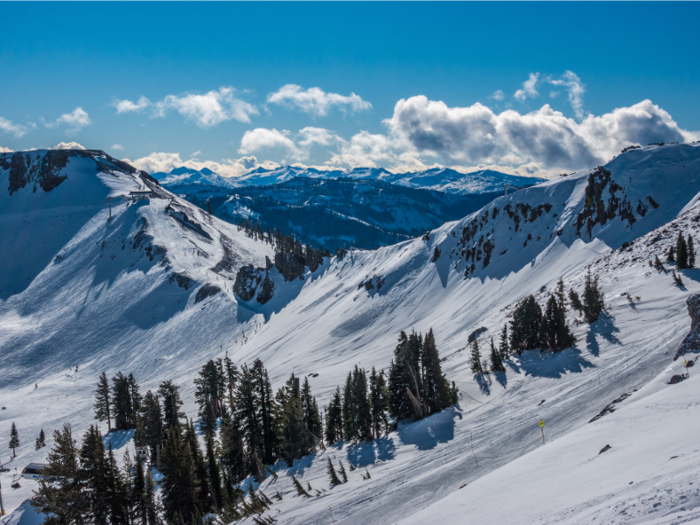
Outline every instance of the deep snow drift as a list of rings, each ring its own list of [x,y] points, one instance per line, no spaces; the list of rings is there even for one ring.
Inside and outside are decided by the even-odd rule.
[[[682,271],[685,287],[676,286],[670,274],[648,266],[649,261],[664,256],[679,231],[699,237],[697,195],[700,190],[700,145],[672,145],[627,151],[604,168],[564,177],[497,199],[481,211],[420,238],[372,252],[352,252],[342,260],[334,258],[303,279],[284,284],[274,267],[275,295],[267,304],[237,301],[230,291],[234,271],[215,273],[212,269],[224,256],[224,233],[241,261],[261,266],[270,248],[170,196],[112,205],[113,221],[108,223],[106,197],[151,184],[133,174],[95,174],[94,160],[70,159],[67,180],[46,194],[26,188],[11,195],[1,193],[3,253],[30,234],[42,234],[49,217],[68,225],[81,206],[87,211],[69,238],[37,252],[47,261],[35,273],[21,274],[23,287],[0,298],[1,393],[0,435],[9,435],[9,423],[16,422],[23,443],[11,468],[46,457],[32,448],[40,427],[49,432],[67,420],[81,433],[92,421],[92,392],[99,372],[133,371],[144,392],[166,378],[182,384],[187,414],[196,417],[192,380],[202,363],[227,351],[237,363],[263,359],[275,389],[292,373],[308,377],[322,407],[353,366],[388,368],[399,330],[434,330],[446,374],[460,389],[459,405],[368,444],[335,446],[299,461],[261,485],[268,496],[279,490],[284,499],[267,512],[281,523],[329,523],[331,510],[336,523],[412,523],[470,521],[513,523],[667,522],[700,518],[700,495],[692,477],[698,473],[697,431],[700,390],[696,377],[673,386],[665,383],[684,366],[672,356],[691,325],[685,299],[700,291],[700,269]],[[576,346],[557,354],[531,352],[510,361],[507,374],[476,381],[468,367],[467,335],[484,326],[483,342],[496,335],[519,299],[532,292],[542,304],[560,276],[580,292],[587,268],[599,276],[608,309],[594,325],[575,324]],[[326,454],[368,471],[372,479],[362,480],[363,469],[349,472],[350,483],[329,490],[326,469]],[[132,248],[145,217],[152,253],[165,246],[167,263]],[[324,492],[308,501],[294,495],[290,474]],[[23,481],[23,489],[4,494],[6,507],[14,508],[31,495],[33,482]],[[197,289],[219,279],[224,291],[195,304]],[[614,412],[589,425],[588,421],[623,393],[632,393]],[[169,281],[174,272],[187,272],[194,282],[188,291]],[[72,200],[78,185],[94,189],[94,198]],[[386,284],[368,292],[361,284],[374,277]],[[542,446],[538,419],[544,418],[547,444]],[[40,225],[31,220],[33,209],[43,213]],[[116,442],[121,454],[129,439]],[[9,175],[0,171],[0,189]],[[9,486],[9,474],[1,475],[4,487]]]

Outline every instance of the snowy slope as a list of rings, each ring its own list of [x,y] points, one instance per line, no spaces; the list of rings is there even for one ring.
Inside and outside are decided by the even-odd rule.
[[[279,465],[280,479],[266,481],[262,487],[269,496],[278,491],[285,497],[269,511],[281,523],[328,523],[331,509],[336,523],[393,523],[458,522],[474,512],[475,521],[498,523],[630,521],[623,508],[606,504],[615,493],[619,503],[635,504],[635,517],[658,517],[675,509],[682,496],[697,497],[676,464],[660,466],[667,452],[692,455],[690,440],[665,435],[658,450],[639,437],[658,421],[676,432],[698,432],[694,426],[684,426],[687,417],[697,419],[698,382],[692,380],[666,388],[665,382],[683,366],[671,358],[690,325],[685,302],[690,293],[700,293],[700,270],[683,271],[686,288],[675,287],[671,276],[647,266],[656,254],[662,258],[679,230],[699,236],[697,197],[700,187],[700,145],[646,147],[623,154],[605,167],[610,173],[594,170],[558,179],[495,200],[483,210],[434,231],[428,240],[417,239],[371,252],[355,251],[340,261],[333,257],[314,273],[285,285],[274,268],[275,296],[266,304],[236,302],[226,293],[194,305],[191,289],[185,306],[165,319],[146,319],[166,297],[147,292],[156,280],[162,290],[168,277],[164,266],[153,263],[100,278],[100,243],[105,233],[105,205],[72,237],[63,260],[46,266],[25,289],[0,301],[2,364],[13,380],[0,379],[0,394],[7,409],[0,412],[0,435],[7,435],[10,422],[15,421],[24,440],[16,464],[43,458],[29,446],[41,427],[50,430],[69,420],[81,433],[91,421],[92,392],[98,372],[133,371],[145,390],[170,377],[182,385],[188,415],[195,416],[192,379],[203,362],[227,351],[239,364],[261,357],[276,388],[292,373],[307,375],[322,407],[353,366],[388,368],[399,330],[435,331],[445,373],[461,388],[459,405],[364,446],[335,446],[297,462],[289,471]],[[469,370],[466,338],[476,327],[488,327],[484,338],[497,333],[520,298],[534,292],[541,304],[560,276],[580,291],[588,267],[600,277],[609,310],[594,325],[575,324],[576,346],[555,355],[530,352],[512,360],[507,375],[477,383]],[[181,228],[155,200],[117,207],[118,216],[135,225],[142,216],[159,225],[152,234],[199,284],[213,279],[210,266],[178,246],[194,242],[204,251],[215,248]],[[328,490],[326,455],[366,468],[372,479],[363,481],[358,470],[349,473],[350,483]],[[308,501],[293,495],[291,473],[325,493]],[[587,422],[612,400],[637,389],[618,411],[591,424]],[[267,249],[232,231],[226,235],[251,251],[246,260],[263,258]],[[196,217],[213,240],[226,226],[200,212]],[[4,498],[12,509],[31,493],[31,481]],[[524,497],[519,495],[524,483],[546,486],[559,497],[547,498],[528,486]],[[500,490],[501,500],[497,516],[483,505]],[[379,291],[357,287],[375,276],[385,283]],[[545,419],[548,444],[542,448],[538,419]],[[619,473],[628,470],[634,485],[623,486]],[[595,471],[583,463],[594,456],[593,465],[611,462]],[[564,492],[566,487],[590,491],[589,496]],[[685,463],[691,472],[698,473],[694,455]],[[597,458],[597,451],[608,443],[614,448]],[[20,215],[13,221],[18,229],[29,218]],[[651,500],[655,486],[667,495]],[[134,318],[123,313],[138,304]],[[554,461],[569,467],[556,470]]]

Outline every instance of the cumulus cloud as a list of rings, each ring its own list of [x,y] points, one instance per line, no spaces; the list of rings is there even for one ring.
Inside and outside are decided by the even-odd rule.
[[[219,162],[213,161],[200,161],[193,159],[183,161],[178,153],[154,152],[149,155],[132,161],[128,159],[122,159],[137,168],[151,173],[162,172],[169,172],[176,168],[183,166],[200,171],[205,168],[207,168],[223,176],[230,177],[239,177],[258,167],[262,166],[267,169],[273,169],[279,166],[277,163],[267,161],[260,164],[255,156],[248,156],[237,159],[223,159]]]
[[[335,93],[328,93],[317,87],[310,88],[305,90],[300,86],[293,84],[287,84],[274,93],[270,93],[267,98],[267,102],[290,108],[297,108],[304,112],[317,116],[325,116],[331,108],[336,107],[345,112],[349,111],[356,112],[372,109],[372,104],[352,92],[349,96],[345,96]]]
[[[26,134],[27,130],[26,127],[20,125],[14,124],[9,120],[0,117],[0,130],[2,130],[9,133],[13,133],[15,137],[19,138]]]
[[[497,90],[489,97],[492,98],[498,101],[502,101],[505,97],[505,95],[503,91],[501,90]]]
[[[73,112],[61,115],[54,123],[45,123],[46,127],[50,128],[54,128],[65,124],[67,127],[67,134],[73,134],[92,123],[87,112],[77,106]]]
[[[548,79],[548,82],[554,85],[563,86],[567,88],[568,92],[569,101],[575,114],[579,119],[583,119],[583,95],[585,91],[585,86],[577,75],[571,71],[566,71],[562,79]],[[554,97],[554,93],[549,94]]]
[[[133,102],[129,100],[115,100],[112,105],[117,109],[117,113],[134,112],[140,112],[152,105],[149,99],[143,96],[141,96],[137,102]]]
[[[515,166],[534,163],[541,169],[581,169],[605,162],[627,145],[655,142],[681,142],[695,140],[698,134],[681,129],[667,112],[647,100],[627,108],[620,108],[601,116],[590,115],[579,123],[546,105],[538,110],[525,114],[510,110],[497,114],[487,107],[477,103],[469,107],[449,107],[442,102],[429,100],[422,95],[397,102],[392,117],[385,121],[389,134],[378,136],[372,149],[366,145],[361,149],[370,161],[386,158],[390,151],[401,151],[403,155],[435,156],[454,161],[470,163],[497,163]],[[366,142],[369,134],[363,132],[352,138],[350,144]]]
[[[338,135],[327,129],[315,127],[305,127],[295,134],[287,130],[280,131],[276,129],[258,128],[245,132],[238,151],[242,154],[247,154],[267,149],[278,148],[284,149],[294,161],[300,161],[308,158],[314,145],[327,147],[344,142]]]
[[[76,142],[61,142],[54,147],[49,149],[59,150],[66,149],[74,149],[85,150],[86,148],[80,144]]]
[[[193,121],[198,127],[205,128],[211,127],[228,120],[235,120],[246,123],[250,123],[250,116],[259,114],[258,108],[237,97],[234,89],[230,87],[223,87],[218,90],[212,90],[205,94],[168,95],[161,101],[156,103],[154,116],[162,117],[170,110],[175,110],[187,119]]]
[[[13,151],[12,149],[0,146],[0,153],[12,153]]]
[[[120,151],[124,149],[122,145],[118,144],[113,144],[115,145],[112,145],[111,149],[116,150],[120,150]]]
[[[533,98],[537,97],[539,93],[536,88],[537,84],[539,80],[539,73],[530,73],[528,80],[522,83],[522,88],[515,92],[514,96],[517,100],[524,101],[527,97]]]

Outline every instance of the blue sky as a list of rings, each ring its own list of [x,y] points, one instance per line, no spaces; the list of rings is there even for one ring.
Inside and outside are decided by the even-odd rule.
[[[195,167],[209,166],[229,176],[272,163],[346,167],[373,165],[402,171],[440,165],[466,169],[488,166],[524,174],[551,174],[583,168],[605,161],[628,143],[700,140],[700,72],[695,55],[700,48],[699,3],[494,3],[2,3],[3,25],[0,42],[0,149],[51,148],[64,141],[99,149],[153,171],[187,163]]]

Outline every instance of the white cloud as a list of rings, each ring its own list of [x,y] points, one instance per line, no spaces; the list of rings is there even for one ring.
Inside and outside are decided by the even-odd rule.
[[[72,112],[61,115],[54,123],[45,123],[46,127],[53,128],[63,124],[67,125],[67,133],[72,134],[78,132],[84,127],[92,124],[88,114],[82,108],[78,107]]]
[[[514,95],[517,100],[524,101],[527,97],[533,98],[537,97],[539,94],[536,88],[539,78],[539,73],[530,73],[528,79],[522,85],[522,89],[517,90]]]
[[[273,169],[280,166],[275,162],[266,161],[259,164],[256,156],[247,156],[236,160],[230,159],[223,159],[219,162],[213,161],[199,161],[192,159],[183,161],[178,153],[154,152],[147,156],[133,161],[126,159],[122,159],[137,168],[151,173],[162,172],[169,172],[173,169],[183,166],[200,171],[205,168],[207,168],[223,176],[232,177],[239,177],[258,167],[262,166],[267,169]]]
[[[9,120],[0,117],[0,130],[10,133],[14,133],[15,137],[19,138],[26,134],[27,130],[26,127],[20,125],[14,124]]]
[[[49,149],[59,150],[66,149],[74,149],[85,150],[86,148],[80,144],[76,142],[61,142],[54,147]]]
[[[201,155],[201,150],[198,150],[196,151],[190,155],[191,160],[192,159],[195,159],[200,153]]]
[[[118,144],[113,144],[115,145],[112,145],[111,149],[116,150],[120,150],[120,151],[124,149],[122,145]]]
[[[269,148],[282,148],[288,150],[291,155],[295,156],[300,152],[292,139],[288,136],[289,132],[285,130],[279,131],[276,129],[256,128],[245,132],[241,140],[241,144],[239,149],[239,153],[246,154]]]
[[[585,86],[577,75],[571,71],[566,71],[564,74],[562,79],[548,79],[548,82],[554,85],[565,86],[568,90],[568,96],[573,110],[578,119],[583,119],[583,95],[585,91]],[[554,93],[550,94],[553,98]]]
[[[0,146],[0,153],[12,153],[13,151],[14,150],[4,147]]]
[[[498,101],[502,101],[505,97],[505,95],[503,91],[501,90],[497,90],[489,97],[492,98]]]
[[[129,100],[115,100],[112,105],[117,109],[117,113],[134,112],[140,112],[152,105],[149,99],[143,96],[142,95],[137,102],[133,102]]]
[[[278,104],[290,108],[297,108],[304,112],[312,114],[316,116],[325,116],[331,108],[337,107],[342,111],[350,111],[355,112],[372,109],[372,104],[352,92],[349,96],[345,96],[335,93],[328,93],[317,87],[310,88],[305,90],[300,86],[293,84],[287,84],[274,93],[270,93],[267,98],[268,103]]]
[[[235,120],[246,123],[250,123],[250,116],[259,114],[258,108],[238,98],[233,88],[229,87],[223,87],[218,90],[213,90],[205,94],[187,94],[182,96],[170,95],[166,96],[163,101],[156,103],[154,116],[163,117],[169,110],[173,109],[177,111],[188,120],[194,121],[197,126],[203,128],[211,127],[228,120]]]
[[[390,133],[386,135],[372,135],[362,132],[353,137],[343,153],[354,153],[355,157],[362,157],[356,152],[360,150],[369,162],[393,158],[391,153],[419,157],[431,156],[462,163],[494,163],[517,166],[533,163],[541,170],[573,170],[594,166],[607,161],[627,145],[657,142],[685,142],[695,140],[699,134],[680,129],[667,112],[647,100],[628,108],[620,108],[599,117],[590,115],[579,123],[546,105],[536,111],[524,115],[510,109],[497,115],[487,107],[477,103],[469,107],[449,107],[442,102],[429,100],[422,95],[397,102],[392,118],[385,121]],[[371,136],[373,144],[367,142]]]

